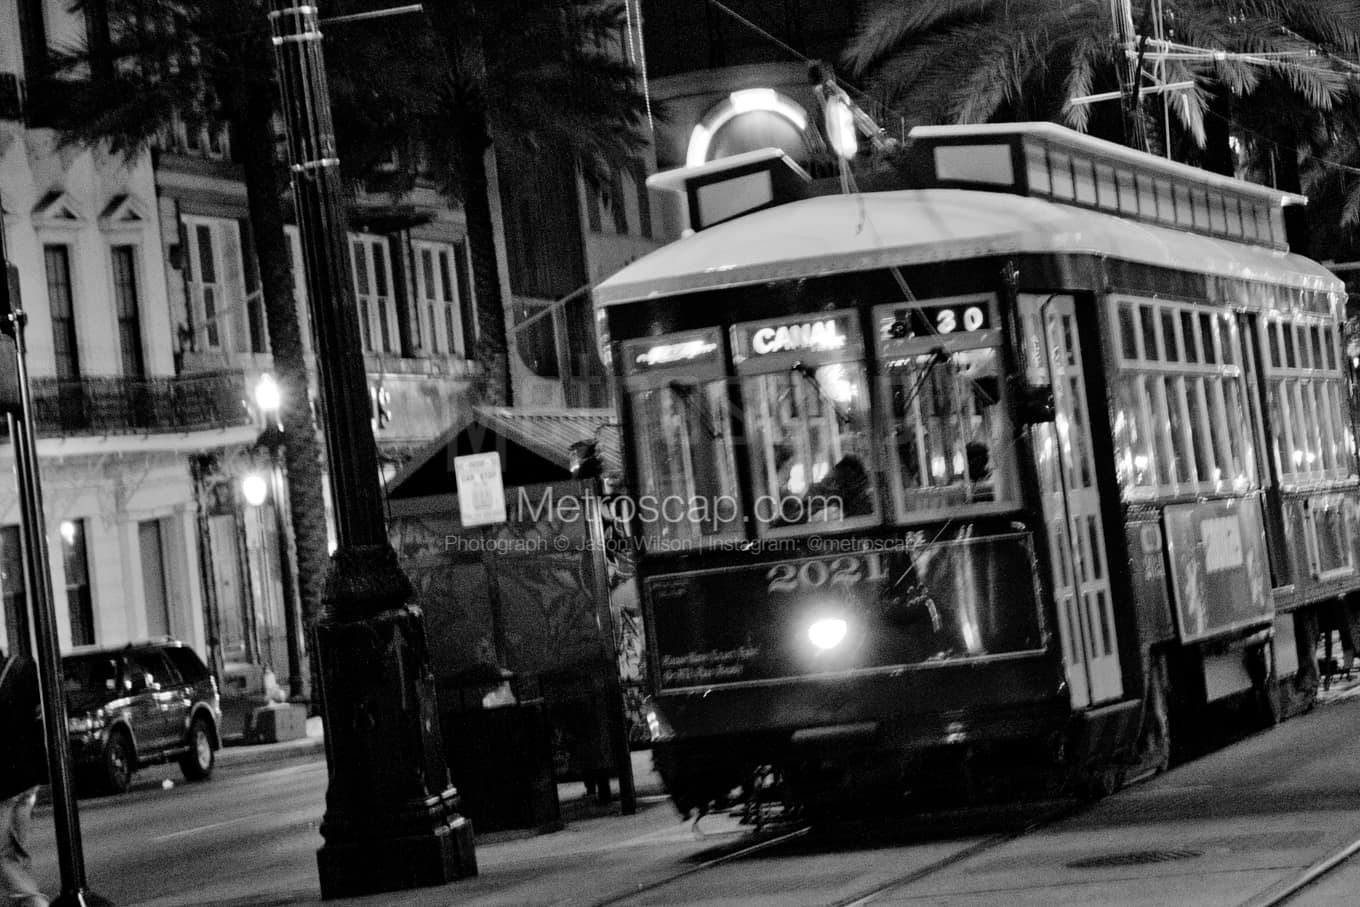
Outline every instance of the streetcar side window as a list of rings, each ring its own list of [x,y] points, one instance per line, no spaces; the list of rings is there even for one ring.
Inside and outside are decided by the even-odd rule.
[[[1136,500],[1187,492],[1241,493],[1257,485],[1257,467],[1246,408],[1247,388],[1237,349],[1241,342],[1233,316],[1220,308],[1167,301],[1116,297],[1111,308],[1119,361],[1114,387],[1114,428],[1117,472],[1126,500]]]
[[[736,473],[724,357],[719,332],[715,329],[632,341],[624,346],[627,394],[634,422],[638,467],[637,518],[644,541],[655,551],[677,551],[687,546],[741,535],[743,510]]]
[[[1339,414],[1345,412],[1348,390],[1338,351],[1341,337],[1334,326],[1309,315],[1274,314],[1262,318],[1261,329],[1266,335],[1269,352],[1265,364],[1266,401],[1274,431],[1271,443],[1283,486],[1294,486],[1319,481],[1347,479],[1357,475],[1355,452],[1348,425]]]
[[[879,522],[879,498],[873,453],[867,375],[855,312],[839,312],[741,324],[732,328],[741,384],[743,413],[753,483],[751,514],[759,535],[785,535],[856,528]]]

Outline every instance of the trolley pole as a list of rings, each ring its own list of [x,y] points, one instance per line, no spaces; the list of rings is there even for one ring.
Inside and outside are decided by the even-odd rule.
[[[270,0],[268,15],[276,58],[319,373],[320,399],[338,541],[323,587],[321,612],[314,629],[322,693],[329,778],[318,863],[322,898],[345,897],[440,884],[477,873],[471,824],[461,815],[442,750],[434,685],[421,612],[410,604],[413,591],[387,538],[357,315],[350,287],[339,175],[316,4],[310,0]]]
[[[53,907],[108,907],[112,903],[88,890],[79,821],[71,769],[68,731],[44,512],[33,424],[33,404],[26,358],[25,330],[26,316],[16,287],[11,292],[2,217],[0,217],[0,262],[5,283],[0,289],[0,356],[14,359],[0,363],[0,371],[9,372],[3,405],[14,455],[21,523],[24,574],[30,602],[45,737],[61,887]]]

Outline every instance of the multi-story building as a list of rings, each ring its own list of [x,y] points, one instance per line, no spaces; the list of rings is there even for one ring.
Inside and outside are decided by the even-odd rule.
[[[209,638],[199,550],[199,510],[190,463],[199,452],[250,442],[257,433],[242,403],[243,374],[226,364],[212,371],[185,373],[176,368],[176,340],[163,259],[156,181],[149,154],[125,158],[97,149],[61,146],[52,130],[26,123],[22,101],[25,69],[41,59],[47,44],[79,36],[83,21],[63,3],[0,2],[0,201],[7,258],[16,264],[27,323],[27,340],[59,640],[63,647],[171,634],[204,649]],[[23,645],[26,624],[17,489],[0,481],[0,584],[6,605],[0,644]],[[12,462],[12,445],[0,444],[0,462]]]
[[[286,609],[297,606],[287,586],[288,522],[278,518],[272,493],[257,503],[248,500],[246,478],[276,467],[259,443],[263,424],[253,393],[272,363],[244,188],[227,129],[173,123],[152,152],[122,158],[99,148],[65,147],[23,96],[26,70],[38,71],[47,46],[77,46],[84,40],[86,17],[59,0],[0,0],[0,184],[7,258],[18,266],[37,405],[38,448],[50,534],[60,644],[113,643],[169,633],[199,648],[227,677],[256,676],[270,667],[287,686]],[[349,251],[380,457],[389,470],[465,411],[473,375],[471,282],[462,214],[429,186],[416,185],[394,206],[385,192],[353,199]],[[0,645],[15,644],[25,631],[16,492],[0,486],[0,585],[6,605]],[[298,235],[289,227],[303,343],[311,350]],[[0,464],[11,455],[0,443]]]
[[[60,147],[58,136],[22,104],[26,71],[39,72],[46,47],[82,43],[87,15],[59,0],[0,0],[0,187],[8,258],[19,266],[38,405],[39,452],[47,509],[61,646],[171,634],[196,646],[223,672],[272,667],[287,686],[288,538],[271,494],[257,504],[247,499],[244,479],[274,466],[259,443],[263,423],[253,393],[272,364],[243,180],[227,128],[177,123],[165,131],[154,152],[123,158],[98,148]],[[515,403],[529,407],[603,407],[611,403],[594,336],[589,287],[659,243],[665,233],[643,184],[657,164],[649,153],[604,185],[590,185],[563,158],[527,173],[492,172],[492,208],[503,239],[500,280],[508,301]],[[469,414],[476,322],[464,218],[433,186],[416,183],[394,204],[390,192],[361,193],[350,202],[350,259],[380,457],[388,470]],[[13,644],[24,632],[16,493],[0,486],[0,587],[7,605],[0,645]],[[618,52],[642,63],[641,0],[631,0]],[[290,226],[297,302],[304,344],[310,342],[298,235]]]

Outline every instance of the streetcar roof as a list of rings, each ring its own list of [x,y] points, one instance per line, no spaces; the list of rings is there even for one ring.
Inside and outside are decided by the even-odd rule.
[[[952,189],[923,189],[813,197],[754,212],[696,233],[665,246],[620,270],[595,288],[595,305],[603,307],[683,293],[858,271],[1009,254],[1080,254],[1112,257],[1157,266],[1315,290],[1342,290],[1341,281],[1310,258],[1266,247],[1243,244],[1112,216],[1105,213],[1009,194]]]

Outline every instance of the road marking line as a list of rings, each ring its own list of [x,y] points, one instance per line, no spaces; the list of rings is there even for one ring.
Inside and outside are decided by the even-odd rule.
[[[226,821],[179,831],[156,837],[151,840],[158,842],[241,823],[256,818],[272,815],[264,812]]]

